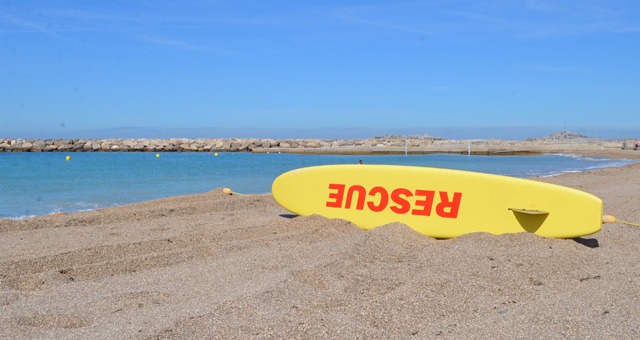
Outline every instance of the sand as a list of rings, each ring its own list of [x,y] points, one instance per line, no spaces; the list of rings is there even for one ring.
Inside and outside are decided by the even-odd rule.
[[[270,195],[225,195],[220,188],[207,193],[176,197],[89,212],[34,218],[20,221],[0,219],[0,338],[135,338],[156,339],[179,338],[457,338],[605,338],[634,339],[640,337],[640,229],[619,223],[607,224],[600,233],[576,239],[549,239],[526,233],[498,236],[479,233],[443,241],[424,236],[399,223],[364,231],[347,222],[315,216],[297,218],[281,208]],[[539,179],[584,190],[603,198],[606,212],[626,221],[640,222],[640,162],[629,166]],[[620,157],[637,157],[640,153],[629,152]]]

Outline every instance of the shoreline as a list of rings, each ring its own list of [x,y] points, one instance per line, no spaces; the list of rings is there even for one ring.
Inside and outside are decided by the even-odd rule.
[[[621,159],[633,161],[640,161],[640,151],[626,150],[595,150],[588,152],[575,150],[571,151],[554,153],[557,154],[574,155],[586,157],[595,157],[615,160],[616,159]],[[11,220],[27,220],[33,218],[52,216],[58,214],[72,214],[98,210],[107,209],[114,207],[124,206],[130,204],[136,204],[136,202],[117,205],[110,205],[103,207],[73,211],[59,211],[55,210],[49,213],[43,213],[34,215],[30,215],[9,217],[0,217],[0,220],[6,219]],[[528,179],[540,180],[541,179],[562,176],[567,173],[560,173],[551,175],[533,177]],[[543,155],[548,153],[534,154],[529,153],[516,156],[525,157],[536,155]],[[163,198],[180,197],[181,195],[169,196]],[[506,158],[513,155],[509,154],[509,155],[503,154]],[[592,170],[585,170],[581,172],[594,171]],[[143,203],[147,201],[139,201]]]

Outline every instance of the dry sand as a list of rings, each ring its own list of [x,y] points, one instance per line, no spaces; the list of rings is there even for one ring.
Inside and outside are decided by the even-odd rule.
[[[471,234],[449,240],[437,240],[418,234],[404,225],[394,224],[364,231],[347,222],[319,217],[294,217],[277,205],[271,195],[227,196],[219,188],[209,193],[170,198],[90,212],[36,218],[20,221],[0,220],[0,338],[433,338],[604,338],[635,339],[640,337],[640,229],[619,223],[605,225],[600,233],[577,239],[549,239],[530,234],[501,235]],[[606,212],[624,220],[640,222],[640,162],[626,167],[565,175],[541,180],[579,188],[603,198]]]

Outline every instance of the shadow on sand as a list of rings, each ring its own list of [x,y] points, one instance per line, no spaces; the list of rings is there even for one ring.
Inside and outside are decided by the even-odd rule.
[[[592,248],[597,248],[599,247],[599,243],[597,239],[591,238],[584,238],[579,237],[572,239],[576,242],[587,247]]]

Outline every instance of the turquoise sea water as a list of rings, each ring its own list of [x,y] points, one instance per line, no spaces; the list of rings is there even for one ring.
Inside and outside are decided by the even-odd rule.
[[[628,160],[616,160],[568,155],[513,156],[420,155],[353,156],[231,153],[220,153],[216,156],[208,153],[162,153],[158,159],[155,153],[70,153],[71,161],[65,161],[66,153],[0,153],[0,218],[17,218],[63,211],[70,212],[95,209],[171,196],[205,192],[215,188],[228,187],[239,193],[268,193],[275,178],[286,171],[302,167],[327,164],[354,164],[361,160],[367,164],[390,164],[459,169],[519,177],[549,176],[565,173],[620,166],[632,163]]]

